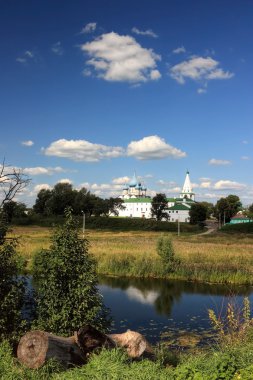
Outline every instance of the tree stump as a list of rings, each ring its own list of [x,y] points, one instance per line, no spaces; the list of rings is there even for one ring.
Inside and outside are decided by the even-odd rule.
[[[38,330],[34,330],[25,334],[20,340],[17,351],[17,356],[20,362],[29,368],[36,369],[41,367],[48,359],[53,358],[60,362],[65,367],[69,367],[75,365],[81,365],[85,363],[85,356],[75,341],[74,337],[64,338]]]

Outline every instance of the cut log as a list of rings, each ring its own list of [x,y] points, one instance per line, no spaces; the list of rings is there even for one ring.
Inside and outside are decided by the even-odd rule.
[[[129,330],[127,330],[127,332],[120,334],[109,334],[108,337],[118,346],[125,348],[127,352],[129,357],[133,358],[137,358],[141,356],[142,354],[146,353],[150,355],[154,352],[153,351],[150,345],[143,335],[137,332]]]
[[[74,365],[82,365],[86,363],[88,355],[95,350],[103,347],[108,348],[112,348],[118,346],[126,349],[129,357],[134,358],[139,358],[142,354],[152,355],[153,352],[151,347],[143,335],[137,332],[129,330],[121,334],[111,334],[107,335],[97,330],[93,327],[89,325],[85,325],[71,337],[66,338],[57,336],[40,330],[36,330],[26,333],[20,340],[17,351],[17,357],[21,363],[30,368],[36,369],[41,367],[48,360],[52,358],[56,360],[65,367],[68,368]]]
[[[75,337],[64,338],[38,330],[34,330],[25,334],[20,340],[17,351],[17,357],[21,363],[30,368],[36,369],[41,367],[48,359],[53,358],[60,362],[64,367],[68,368],[74,365],[81,365],[85,363],[85,356],[75,341]]]

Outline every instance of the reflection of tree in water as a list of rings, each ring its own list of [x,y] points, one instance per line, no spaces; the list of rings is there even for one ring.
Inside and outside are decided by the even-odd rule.
[[[158,295],[153,304],[157,313],[168,316],[170,316],[174,302],[179,301],[184,293],[189,294],[217,296],[249,296],[252,291],[252,287],[246,286],[238,286],[215,284],[209,284],[194,282],[171,280],[144,278],[110,277],[106,276],[99,276],[99,283],[102,285],[106,285],[112,288],[119,288],[126,291],[130,288],[135,288],[142,293],[144,298],[147,298],[148,292],[156,292]]]

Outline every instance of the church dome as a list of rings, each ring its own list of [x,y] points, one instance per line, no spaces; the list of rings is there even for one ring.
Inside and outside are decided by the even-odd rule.
[[[135,173],[134,175],[129,183],[129,186],[132,187],[136,187],[138,183],[137,180]]]

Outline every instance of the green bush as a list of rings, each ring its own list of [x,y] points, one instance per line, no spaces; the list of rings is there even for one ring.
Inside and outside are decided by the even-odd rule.
[[[180,260],[179,259],[175,257],[175,253],[171,237],[170,237],[163,236],[158,239],[157,246],[157,252],[161,259],[164,265],[164,272],[166,273],[173,272],[178,265],[180,264]]]
[[[0,340],[4,339],[8,339],[14,342],[19,338],[24,326],[24,321],[22,321],[22,317],[21,310],[24,304],[25,298],[24,280],[19,275],[22,268],[21,262],[16,252],[16,240],[7,240],[0,245],[0,318]]]
[[[66,210],[66,222],[54,232],[50,249],[41,251],[37,253],[34,259],[34,278],[37,286],[38,318],[35,323],[36,327],[52,332],[64,335],[70,335],[83,325],[89,323],[103,330],[108,322],[105,317],[106,313],[102,300],[97,288],[96,261],[88,254],[88,240],[78,238],[78,228],[70,210]]]

